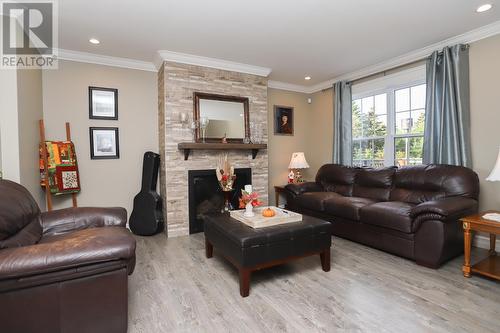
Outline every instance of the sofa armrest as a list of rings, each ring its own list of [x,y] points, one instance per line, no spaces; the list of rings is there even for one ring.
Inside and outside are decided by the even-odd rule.
[[[287,184],[285,187],[286,190],[290,192],[296,196],[306,192],[322,192],[324,191],[323,187],[319,184],[315,182],[305,182],[303,183],[291,184]]]
[[[41,213],[41,217],[43,230],[43,235],[56,235],[78,230],[94,227],[115,226],[125,227],[127,220],[127,213],[126,209],[118,207],[110,208],[86,207],[80,207],[78,208],[70,208]]]
[[[414,218],[423,215],[438,217],[442,220],[451,219],[449,218],[457,219],[466,215],[477,212],[478,204],[477,200],[461,197],[449,197],[443,199],[424,202],[416,206],[411,210],[410,215]]]
[[[114,263],[119,261],[123,262],[123,266],[128,268],[131,273],[135,263],[135,254],[136,242],[129,230],[119,227],[111,227],[100,229],[94,228],[78,231],[64,236],[51,236],[40,243],[28,246],[4,249],[0,251],[0,280],[36,276],[52,272],[55,278],[59,271],[64,276],[64,270],[96,264]]]

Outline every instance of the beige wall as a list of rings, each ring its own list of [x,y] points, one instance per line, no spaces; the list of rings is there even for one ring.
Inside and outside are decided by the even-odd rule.
[[[495,163],[500,145],[500,108],[499,104],[500,86],[500,34],[471,44],[470,51],[470,82],[471,104],[471,131],[473,166],[474,170],[478,173],[481,185],[480,210],[491,209],[500,210],[500,182],[489,182],[485,180]]]
[[[39,153],[38,148],[40,139],[39,134],[39,120],[43,118],[42,83],[42,70],[38,69],[24,70],[17,70],[18,103],[19,139],[20,183],[27,188],[42,209],[45,207],[45,202],[44,193],[39,184],[40,180],[38,167],[39,163]]]
[[[41,69],[13,69],[11,70],[2,70],[0,82],[0,88],[2,95],[0,102],[0,118],[1,152],[2,156],[0,166],[4,178],[20,183],[28,189],[42,209],[45,204],[44,196],[39,184],[38,155],[39,132],[38,127],[38,120],[43,117],[42,106],[42,90]]]
[[[314,179],[314,176],[319,168],[326,163],[332,163],[333,151],[333,119],[334,115],[333,106],[333,88],[314,93],[311,97],[312,99],[310,117],[310,125],[308,131],[308,141],[310,149],[307,150],[308,157],[308,161],[311,167],[310,171],[312,175],[310,179]]]
[[[70,122],[78,159],[82,190],[78,197],[78,206],[124,206],[130,215],[132,209],[133,199],[140,189],[143,153],[149,150],[158,152],[157,89],[156,73],[144,71],[66,61],[59,61],[59,70],[43,70],[43,101],[47,140],[65,140],[65,121]],[[89,130],[90,126],[109,127],[119,127],[120,158],[113,160],[90,160]],[[118,88],[119,120],[90,120],[88,105],[88,86]],[[68,207],[72,204],[68,195],[55,201],[55,208]]]
[[[3,178],[17,182],[20,182],[19,151],[19,143],[17,93],[17,70],[12,69],[8,70],[3,69],[0,74],[0,89],[1,93],[0,104],[0,131],[1,139],[0,141],[2,146],[1,151],[2,156],[1,159],[2,162],[0,170],[2,170]]]
[[[303,151],[309,164],[309,154],[310,148],[308,144],[308,136],[313,126],[310,116],[311,108],[307,101],[308,95],[304,94],[268,88],[268,145],[269,167],[269,203],[275,205],[274,192],[274,186],[286,184],[288,172],[288,166],[293,152],[298,152]],[[274,135],[274,105],[289,106],[294,108],[294,136],[278,135]],[[305,179],[311,179],[314,175],[310,168],[302,172]]]

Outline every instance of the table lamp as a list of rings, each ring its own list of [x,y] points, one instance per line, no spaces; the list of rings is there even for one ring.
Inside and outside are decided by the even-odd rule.
[[[303,182],[302,177],[300,173],[300,169],[310,168],[309,167],[309,165],[306,160],[303,152],[293,152],[292,157],[288,168],[291,169],[289,178],[294,178],[295,182],[299,183]]]
[[[485,179],[488,181],[500,181],[500,150],[494,167],[487,178]],[[496,213],[491,213],[483,215],[484,218],[491,219],[498,221],[500,220],[500,214]]]

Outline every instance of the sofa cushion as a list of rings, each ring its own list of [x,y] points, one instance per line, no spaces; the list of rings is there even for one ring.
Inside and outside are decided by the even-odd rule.
[[[128,268],[130,274],[133,269],[135,258],[135,240],[130,231],[122,227],[106,227],[104,228],[91,228],[61,235],[43,237],[38,244],[12,249],[5,249],[0,252],[0,279],[52,272],[91,264],[107,262],[111,263],[116,260],[122,260],[129,263]]]
[[[402,201],[417,204],[433,200],[437,200],[451,196],[461,196],[477,200],[479,189],[479,182],[477,174],[470,169],[464,167],[447,165],[432,165],[427,165],[409,166],[398,169],[394,177],[394,186],[390,196],[390,201]]]
[[[324,164],[318,171],[316,177],[316,182],[322,185],[325,191],[334,192],[338,193],[345,196],[352,196],[353,187],[356,174],[359,169],[354,167],[344,166],[336,164]]]
[[[396,171],[396,167],[388,167],[390,168],[370,169],[371,168],[361,169],[357,172],[353,189],[353,196],[373,199],[377,201],[387,201],[389,198],[394,175]]]
[[[324,202],[329,199],[336,197],[342,197],[338,194],[333,192],[307,192],[298,196],[297,201],[298,205],[306,209],[323,212],[325,208],[324,207]]]
[[[37,204],[31,195],[23,186],[8,180],[0,180],[0,249],[14,247],[30,245],[35,244],[40,238],[42,234],[42,229],[40,219],[40,210]]]
[[[360,220],[359,210],[367,205],[376,203],[376,201],[367,198],[355,197],[349,197],[337,196],[326,200],[324,204],[326,212],[335,216],[358,221]]]
[[[410,233],[414,232],[413,225],[413,220],[410,216],[410,212],[415,205],[410,203],[394,201],[388,202],[379,202],[371,205],[365,206],[360,209],[360,222],[368,224],[388,228],[406,233]]]

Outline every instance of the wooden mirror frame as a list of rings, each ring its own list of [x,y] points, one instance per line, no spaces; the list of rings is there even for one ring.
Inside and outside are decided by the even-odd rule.
[[[221,101],[236,102],[243,103],[244,109],[244,117],[245,137],[250,138],[249,113],[249,100],[247,97],[233,96],[213,94],[209,93],[195,92],[193,93],[194,113],[193,118],[196,122],[200,120],[200,99],[216,100]],[[201,128],[198,127],[195,133],[195,142],[202,142]],[[226,138],[228,142],[239,143],[243,143],[243,139],[237,138]],[[221,142],[222,138],[205,138],[205,142]]]

